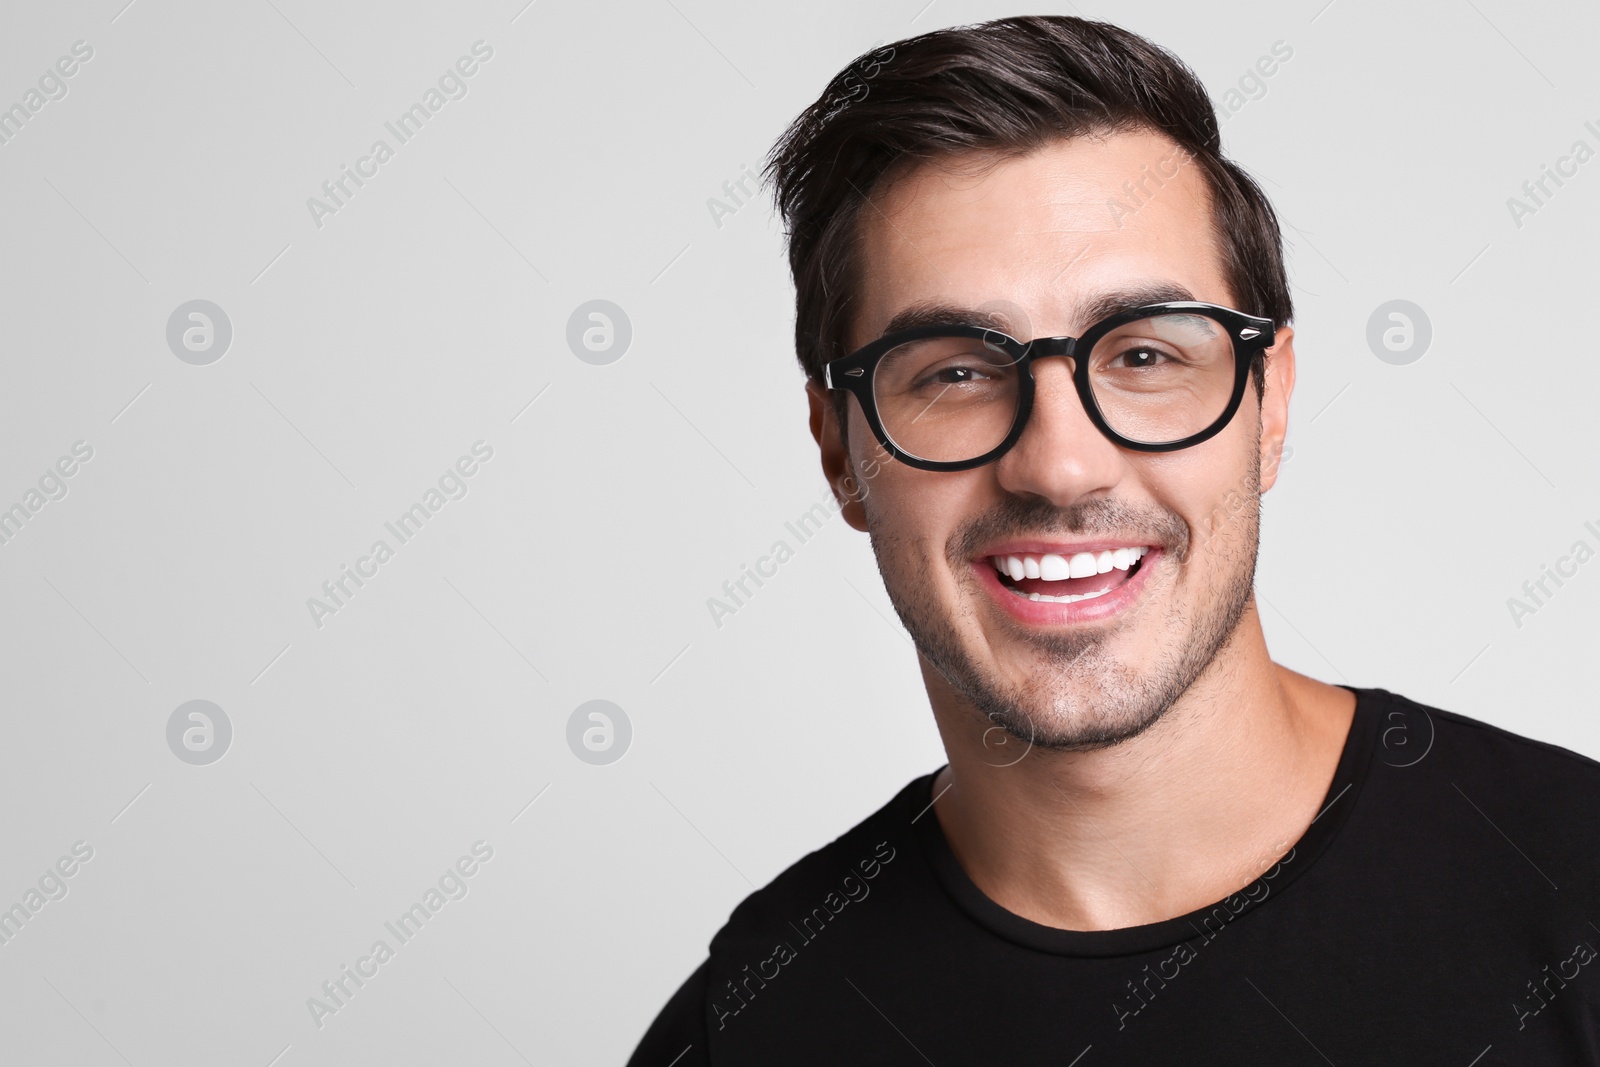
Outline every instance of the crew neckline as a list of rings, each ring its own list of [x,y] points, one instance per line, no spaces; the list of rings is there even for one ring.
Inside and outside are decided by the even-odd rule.
[[[913,819],[921,845],[943,889],[963,912],[987,930],[1023,947],[1061,956],[1106,957],[1146,952],[1196,937],[1201,931],[1218,927],[1218,907],[1230,925],[1273,899],[1311,868],[1337,837],[1360,796],[1368,774],[1381,714],[1378,703],[1395,699],[1387,690],[1341,686],[1356,695],[1356,706],[1342,752],[1318,814],[1286,855],[1263,875],[1220,900],[1186,914],[1147,924],[1106,930],[1084,931],[1066,930],[1038,923],[1009,911],[983,893],[960,866],[936,817]],[[938,770],[923,777],[909,793],[914,808],[932,816],[932,786]],[[1258,884],[1268,887],[1264,895],[1253,892]]]

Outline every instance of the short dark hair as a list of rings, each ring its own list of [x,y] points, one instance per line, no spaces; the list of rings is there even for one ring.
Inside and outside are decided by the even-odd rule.
[[[795,353],[808,378],[821,382],[824,364],[844,355],[858,287],[858,223],[862,205],[889,172],[972,152],[1002,158],[1021,156],[1055,140],[1144,129],[1164,134],[1198,161],[1209,191],[1225,277],[1238,309],[1287,326],[1293,313],[1277,216],[1256,181],[1221,154],[1219,128],[1210,98],[1196,74],[1177,56],[1137,34],[1107,23],[1064,16],[1024,16],[932,31],[865,54],[836,75],[821,96],[795,119],[770,152],[765,171],[787,231],[789,261],[796,289]],[[1258,396],[1265,383],[1260,361],[1254,368]],[[834,396],[843,423],[844,394]]]

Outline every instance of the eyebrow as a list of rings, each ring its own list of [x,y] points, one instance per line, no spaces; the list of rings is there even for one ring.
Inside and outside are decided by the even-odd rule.
[[[1150,304],[1186,301],[1191,302],[1196,299],[1187,288],[1179,284],[1170,282],[1153,282],[1120,290],[1093,294],[1078,303],[1075,309],[1077,320],[1085,324],[1085,328],[1121,311]]]
[[[1074,305],[1075,318],[1087,327],[1121,311],[1150,304],[1196,300],[1185,286],[1170,282],[1154,282],[1146,284],[1091,294]],[[923,302],[906,307],[892,317],[880,335],[921,327],[968,325],[997,330],[1015,336],[1015,326],[1003,313],[935,302]]]
[[[912,305],[902,310],[890,319],[880,336],[910,329],[937,326],[941,327],[970,325],[1010,333],[1013,327],[1005,315],[996,312],[932,302],[925,302]]]

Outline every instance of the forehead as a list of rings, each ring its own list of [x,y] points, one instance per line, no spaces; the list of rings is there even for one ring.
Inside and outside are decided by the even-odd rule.
[[[884,182],[861,211],[858,234],[861,280],[849,344],[851,350],[881,335],[890,320],[915,305],[945,305],[997,312],[1013,331],[1030,336],[1077,334],[1092,323],[1082,316],[1105,293],[1181,285],[1198,300],[1231,305],[1212,222],[1209,192],[1198,162],[1162,134],[1142,130],[1052,142],[1023,156],[998,161],[970,156],[944,163],[923,165]]]

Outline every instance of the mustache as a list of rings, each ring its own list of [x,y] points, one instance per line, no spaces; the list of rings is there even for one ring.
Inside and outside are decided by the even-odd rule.
[[[1095,499],[1060,507],[1043,498],[1008,496],[988,511],[962,526],[950,539],[950,559],[963,562],[974,558],[984,547],[998,541],[1033,537],[1066,540],[1072,537],[1117,537],[1155,545],[1186,559],[1190,541],[1190,526],[1176,513],[1160,507],[1135,507],[1113,499]]]

